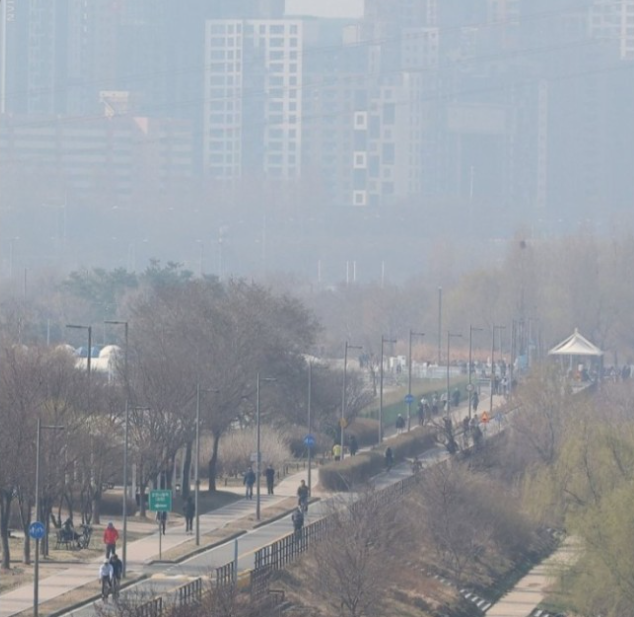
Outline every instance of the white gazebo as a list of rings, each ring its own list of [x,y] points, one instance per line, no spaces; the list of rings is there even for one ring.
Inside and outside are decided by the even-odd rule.
[[[586,362],[591,363],[598,364],[597,371],[600,375],[604,352],[585,337],[575,328],[574,333],[549,351],[548,355],[562,358],[562,365],[564,357],[568,357],[570,370],[577,374],[577,367],[582,364],[582,368],[586,368]],[[582,380],[581,376],[582,370],[579,370],[577,379]]]

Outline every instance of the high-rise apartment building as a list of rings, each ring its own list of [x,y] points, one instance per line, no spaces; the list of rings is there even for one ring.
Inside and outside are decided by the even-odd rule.
[[[603,39],[612,44],[618,51],[620,58],[630,60],[634,59],[634,0],[594,0],[590,11],[589,26],[592,36]]]
[[[204,150],[203,160],[205,173],[218,180],[235,181],[245,177],[294,178],[299,175],[301,168],[302,110],[303,24],[301,20],[287,19],[278,20],[229,19],[207,21],[205,42]]]

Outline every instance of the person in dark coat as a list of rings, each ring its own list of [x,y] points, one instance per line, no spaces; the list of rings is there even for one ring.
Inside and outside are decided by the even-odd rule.
[[[246,499],[253,499],[253,487],[255,483],[256,479],[255,473],[250,466],[244,475],[243,483],[246,488]]]
[[[270,495],[274,495],[275,470],[270,463],[265,470],[265,474],[267,486],[267,493]]]
[[[186,524],[186,533],[189,533],[193,532],[193,522],[195,515],[195,505],[194,501],[191,496],[189,496],[184,506],[184,513]]]

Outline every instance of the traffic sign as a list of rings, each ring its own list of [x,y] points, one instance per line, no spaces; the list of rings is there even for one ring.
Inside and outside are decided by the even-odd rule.
[[[340,428],[341,427],[345,429],[348,425],[348,421],[345,418],[341,418],[339,421]]]
[[[468,390],[466,391],[472,392],[474,389],[474,385],[470,383],[471,384],[468,384],[466,388]]]
[[[258,453],[256,452],[254,452],[250,454],[250,461],[253,463],[257,463],[258,461]],[[262,459],[262,453],[260,453],[260,463]]]
[[[30,537],[36,540],[39,540],[43,538],[45,534],[45,528],[43,523],[39,521],[34,521],[36,522],[31,523],[29,527],[29,533]]]
[[[408,393],[405,397],[404,399],[405,403],[409,405],[413,403],[414,401],[414,396],[410,393]]]
[[[149,511],[165,511],[167,512],[172,510],[172,494],[171,490],[152,490],[149,495]]]
[[[303,442],[306,446],[310,448],[314,447],[316,441],[314,435],[310,434],[308,434],[304,437]]]

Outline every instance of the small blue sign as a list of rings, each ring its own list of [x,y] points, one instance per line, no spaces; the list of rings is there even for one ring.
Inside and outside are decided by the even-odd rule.
[[[308,434],[304,437],[303,442],[306,446],[310,448],[314,447],[314,446],[316,442],[315,438],[312,434]]]
[[[43,538],[45,534],[45,528],[42,522],[38,521],[34,521],[36,522],[31,523],[29,527],[29,533],[30,537],[36,540],[39,540]]]
[[[410,405],[411,404],[414,402],[414,396],[411,394],[407,394],[404,399],[406,404]]]

